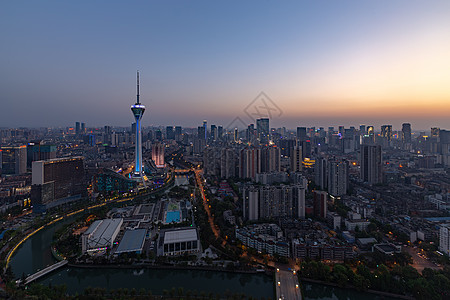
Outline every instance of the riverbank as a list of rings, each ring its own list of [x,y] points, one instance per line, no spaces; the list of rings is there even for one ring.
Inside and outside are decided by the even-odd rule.
[[[367,290],[361,291],[359,292],[365,292],[381,296],[394,298],[398,299],[413,300],[416,298],[408,296],[403,295],[380,291],[369,289]],[[302,277],[300,277],[302,283],[303,281],[322,285],[325,285],[338,288],[351,289],[356,291],[360,291],[359,290],[354,287],[349,285],[344,287],[342,287],[335,283],[331,282],[324,281],[318,280]]]
[[[208,271],[229,273],[240,274],[265,274],[271,276],[275,272],[270,270],[265,270],[265,272],[262,272],[254,270],[230,270],[222,268],[203,266],[194,266],[186,265],[182,266],[176,265],[158,265],[145,263],[143,264],[123,265],[125,264],[107,264],[103,265],[91,264],[75,264],[69,263],[68,267],[76,268],[93,269],[141,269],[154,269],[177,270],[193,270]]]

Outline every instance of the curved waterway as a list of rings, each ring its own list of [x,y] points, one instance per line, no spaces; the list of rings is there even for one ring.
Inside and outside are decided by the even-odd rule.
[[[164,290],[181,287],[186,291],[189,290],[224,295],[228,290],[232,293],[243,293],[249,296],[260,298],[273,298],[273,277],[263,274],[249,274],[218,272],[195,270],[147,269],[89,268],[64,267],[42,278],[38,282],[46,285],[50,284],[55,285],[66,284],[69,294],[82,293],[86,287],[101,287],[109,289],[127,288],[139,290],[143,288],[150,291],[154,294],[163,294]],[[26,276],[57,262],[51,254],[50,248],[54,233],[57,229],[74,220],[75,216],[51,225],[36,233],[22,244],[11,259],[10,266],[16,277],[20,278],[24,272]],[[324,300],[345,300],[361,299],[374,300],[395,298],[381,297],[373,294],[312,283],[304,282],[304,299],[309,300],[317,299]]]
[[[248,274],[206,271],[200,270],[143,269],[87,268],[65,267],[47,275],[38,281],[39,283],[57,285],[66,284],[69,294],[82,293],[86,287],[101,287],[109,289],[127,288],[139,290],[143,288],[150,291],[154,294],[163,294],[164,290],[182,287],[185,291],[189,290],[194,291],[224,295],[228,290],[232,293],[243,293],[249,296],[261,298],[273,297],[273,277],[265,274]],[[45,228],[35,234],[22,244],[11,259],[10,266],[16,277],[20,278],[24,272],[25,275],[34,273],[56,262],[51,253],[50,248],[54,232],[63,225],[74,219],[69,219],[56,223]]]

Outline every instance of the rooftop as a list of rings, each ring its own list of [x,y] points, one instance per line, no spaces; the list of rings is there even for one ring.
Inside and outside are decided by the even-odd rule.
[[[115,253],[118,254],[118,253],[131,252],[141,251],[143,247],[145,240],[146,233],[146,229],[138,229],[134,230],[127,230],[124,235]]]
[[[105,219],[103,220],[98,220],[91,224],[90,228],[82,235],[89,235],[88,248],[102,247],[106,246],[111,243],[112,237],[116,231],[118,227],[120,227],[124,219]]]
[[[182,242],[197,240],[198,238],[196,229],[184,229],[180,230],[166,231],[164,237],[164,242],[165,244],[169,243]]]

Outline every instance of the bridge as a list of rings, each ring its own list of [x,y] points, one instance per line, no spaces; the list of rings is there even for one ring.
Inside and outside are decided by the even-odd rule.
[[[300,289],[297,275],[295,270],[290,270],[285,267],[280,265],[277,269],[275,278],[276,280],[275,285],[276,283],[276,292],[277,298],[275,299],[282,300],[302,300],[302,297]]]
[[[29,276],[25,279],[25,285],[27,285],[36,280],[48,274],[49,273],[54,271],[68,264],[68,262],[67,260],[63,260],[59,262],[47,267],[47,268],[41,270]],[[22,282],[22,280],[20,279],[16,281],[16,284],[21,284]]]

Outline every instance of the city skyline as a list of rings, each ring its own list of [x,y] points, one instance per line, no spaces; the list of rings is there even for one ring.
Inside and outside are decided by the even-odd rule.
[[[209,124],[228,125],[237,116],[249,124],[254,122],[245,118],[245,107],[264,91],[284,113],[271,119],[271,127],[324,126],[356,126],[360,124],[373,125],[378,129],[382,124],[392,124],[395,130],[401,130],[401,123],[412,123],[412,130],[428,130],[432,127],[450,128],[450,71],[446,68],[450,63],[450,21],[448,17],[450,3],[443,1],[428,3],[401,1],[381,5],[375,2],[355,3],[350,1],[321,3],[287,2],[282,5],[259,3],[255,11],[255,2],[218,4],[199,1],[187,3],[140,2],[133,6],[117,3],[61,3],[49,1],[24,5],[5,3],[0,16],[0,35],[5,45],[1,58],[0,91],[2,106],[0,127],[37,127],[70,126],[79,120],[91,126],[129,126],[133,120],[124,113],[134,97],[134,71],[140,69],[143,88],[142,103],[152,108],[143,120],[143,126],[172,124],[195,128],[205,118]]]

